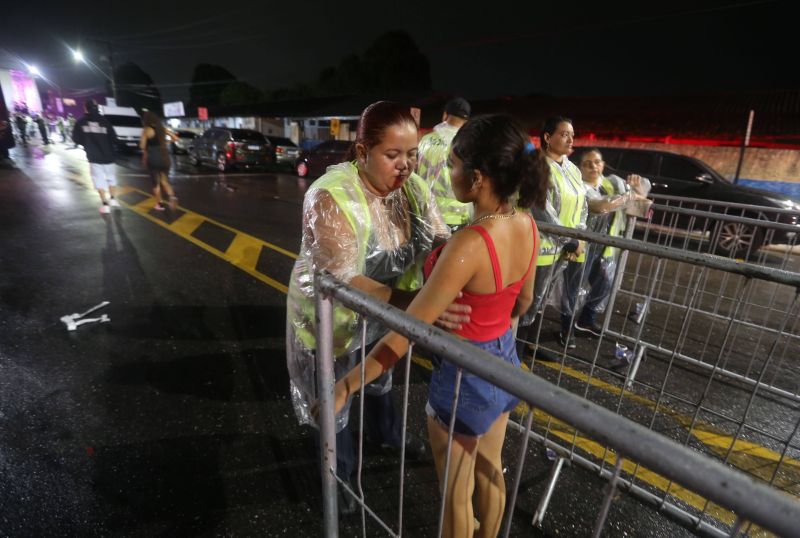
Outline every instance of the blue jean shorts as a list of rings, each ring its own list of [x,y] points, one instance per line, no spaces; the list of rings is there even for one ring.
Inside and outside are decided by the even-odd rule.
[[[475,375],[463,369],[456,413],[454,432],[471,436],[480,436],[487,432],[491,426],[502,413],[512,411],[519,402],[518,398]],[[426,408],[429,415],[438,419],[445,427],[449,427],[455,387],[457,367],[446,360],[441,360],[433,372],[430,384],[428,401]],[[517,354],[513,333],[511,329],[498,338],[483,342],[467,341],[519,368],[520,364]]]

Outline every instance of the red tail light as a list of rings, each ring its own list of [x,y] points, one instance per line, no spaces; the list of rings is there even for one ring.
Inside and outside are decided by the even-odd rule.
[[[230,160],[231,160],[235,158],[235,153],[236,147],[235,142],[231,141],[227,143],[226,148],[226,157]]]
[[[283,154],[285,151],[286,150],[282,147],[277,147],[275,151],[278,154]]]

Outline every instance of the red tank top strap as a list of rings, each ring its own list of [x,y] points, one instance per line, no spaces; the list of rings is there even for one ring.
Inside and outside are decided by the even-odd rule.
[[[495,280],[496,292],[501,292],[503,289],[502,279],[499,264],[495,247],[492,239],[486,230],[480,226],[475,225],[467,227],[478,232],[483,238],[487,246]]]

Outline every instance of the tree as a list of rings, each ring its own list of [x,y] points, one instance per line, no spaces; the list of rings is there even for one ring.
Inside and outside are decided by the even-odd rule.
[[[282,88],[271,93],[272,98],[302,98],[312,96],[325,96],[351,94],[388,92],[400,90],[429,90],[431,86],[430,64],[426,56],[422,54],[410,36],[405,31],[392,31],[379,36],[361,57],[354,54],[346,56],[337,67],[328,67],[321,71],[314,85],[297,85],[293,88]]]
[[[261,102],[265,99],[262,91],[255,87],[245,82],[240,81],[236,81],[228,84],[222,91],[219,96],[219,105],[226,105],[249,104]]]
[[[431,86],[430,64],[426,56],[421,53],[411,37],[405,31],[392,31],[379,36],[365,53],[361,65],[365,75],[363,90],[378,92],[393,90],[429,90]]]
[[[323,95],[337,95],[357,93],[361,92],[364,87],[364,72],[361,60],[357,55],[353,54],[346,57],[342,60],[337,68],[330,67],[322,71],[318,78],[317,84],[318,92]]]
[[[210,64],[199,64],[195,67],[189,92],[190,96],[189,101],[189,107],[194,108],[200,106],[206,106],[204,107],[219,105],[221,95],[229,84],[237,81],[236,77],[221,66]]]
[[[162,104],[160,93],[149,74],[144,71],[136,64],[132,62],[128,62],[114,69],[114,76],[117,93],[117,105],[122,106],[129,106],[134,108],[138,111],[145,109],[161,112]]]

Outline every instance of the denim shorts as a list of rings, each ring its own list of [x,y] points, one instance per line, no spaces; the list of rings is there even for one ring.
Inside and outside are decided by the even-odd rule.
[[[512,411],[519,402],[518,398],[475,375],[463,369],[456,413],[454,432],[471,436],[480,436],[487,432],[496,419],[503,413]],[[449,427],[455,387],[457,367],[446,360],[441,360],[433,372],[430,384],[429,397],[426,409],[429,415],[438,419],[445,427]],[[520,364],[517,354],[513,333],[510,328],[506,333],[495,339],[483,342],[467,341],[519,368]]]

